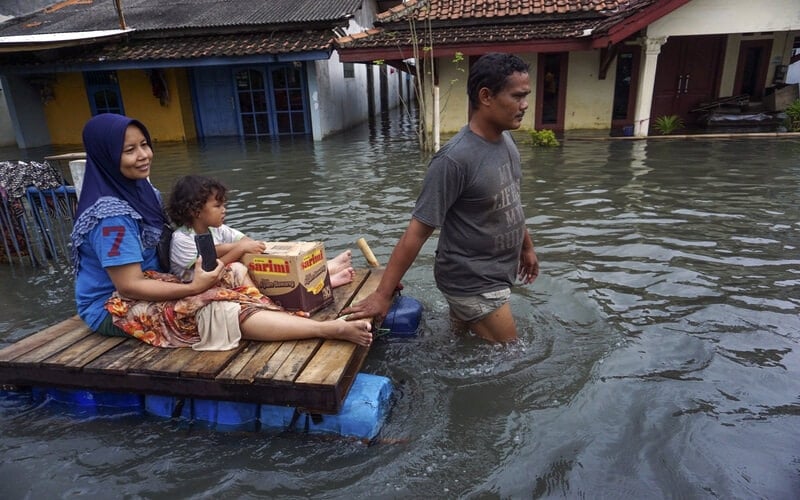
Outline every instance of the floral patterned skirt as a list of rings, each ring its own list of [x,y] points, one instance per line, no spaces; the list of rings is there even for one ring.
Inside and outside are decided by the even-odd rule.
[[[253,286],[244,284],[244,277],[228,265],[223,273],[218,286],[213,287],[200,294],[174,300],[155,302],[127,299],[116,292],[106,301],[105,308],[112,316],[113,324],[129,335],[149,344],[160,347],[188,347],[200,341],[196,314],[201,308],[214,301],[227,301],[240,303],[239,324],[258,311],[263,310],[284,311],[281,307],[274,303]],[[172,282],[180,282],[175,275],[153,271],[145,271],[145,276],[150,279]]]

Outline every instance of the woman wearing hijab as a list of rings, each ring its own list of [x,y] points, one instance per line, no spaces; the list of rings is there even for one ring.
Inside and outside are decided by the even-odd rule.
[[[218,261],[215,270],[205,272],[198,261],[192,282],[182,283],[174,276],[160,272],[156,249],[165,218],[159,193],[149,180],[153,153],[150,135],[142,122],[121,115],[101,114],[89,119],[82,132],[87,157],[85,174],[72,235],[72,256],[76,277],[75,282],[78,313],[93,331],[110,336],[132,336],[150,344],[163,347],[192,347],[199,350],[222,350],[236,347],[239,338],[268,341],[313,338],[332,338],[350,341],[360,345],[370,345],[372,338],[369,321],[317,321],[287,313],[251,286],[243,285],[242,274]]]

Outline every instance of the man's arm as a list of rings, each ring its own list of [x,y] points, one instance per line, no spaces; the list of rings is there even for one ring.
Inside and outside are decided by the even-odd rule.
[[[401,280],[417,256],[421,248],[433,232],[434,228],[412,218],[406,230],[394,248],[377,289],[362,301],[345,309],[342,313],[348,315],[348,319],[375,318],[381,322],[390,308],[393,295]]]
[[[525,284],[530,284],[536,279],[539,273],[539,265],[538,258],[535,252],[531,237],[527,229],[525,231],[523,243],[520,255],[520,261],[518,275],[519,279]]]

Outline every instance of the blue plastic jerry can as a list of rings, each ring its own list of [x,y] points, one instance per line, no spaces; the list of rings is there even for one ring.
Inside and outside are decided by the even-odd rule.
[[[388,330],[389,335],[399,337],[410,337],[415,336],[419,327],[422,311],[422,304],[418,301],[410,297],[398,295],[381,325],[381,330]]]

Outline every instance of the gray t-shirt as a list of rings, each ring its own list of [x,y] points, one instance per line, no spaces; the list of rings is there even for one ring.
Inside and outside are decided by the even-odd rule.
[[[521,170],[519,153],[509,132],[504,132],[501,140],[495,143],[483,139],[465,126],[435,154],[430,163],[412,216],[424,224],[441,229],[436,254],[434,272],[437,285],[442,292],[456,296],[469,296],[501,289],[512,285],[516,278],[522,244],[526,229],[520,197]]]

